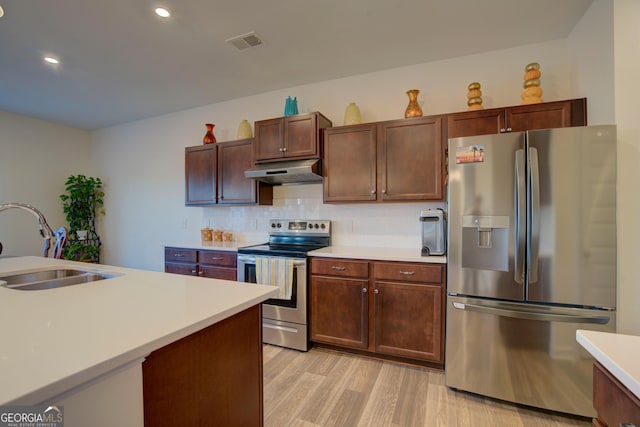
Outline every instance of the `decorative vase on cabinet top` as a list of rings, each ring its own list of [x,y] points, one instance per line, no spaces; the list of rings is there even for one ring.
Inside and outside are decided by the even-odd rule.
[[[285,104],[285,108],[284,113],[285,116],[296,115],[298,114],[298,112],[297,97],[291,98],[292,97],[287,97]]]
[[[405,111],[405,118],[416,117],[421,117],[423,114],[422,110],[419,104],[418,105],[417,97],[420,91],[417,89],[411,89],[406,92],[409,97],[409,103]]]
[[[345,111],[344,120],[344,125],[349,125],[358,124],[362,123],[361,113],[359,108],[355,102],[350,102],[347,107]]]
[[[241,121],[238,128],[237,137],[239,139],[248,139],[253,137],[252,130],[251,126],[247,120],[246,119]]]
[[[207,130],[205,135],[203,139],[203,143],[206,144],[216,143],[216,139],[213,133],[213,129],[215,125],[210,123],[206,123],[208,124],[205,124]]]

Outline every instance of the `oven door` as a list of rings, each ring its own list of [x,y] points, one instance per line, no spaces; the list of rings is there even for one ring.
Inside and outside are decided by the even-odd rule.
[[[269,299],[262,304],[263,321],[263,342],[289,348],[305,351],[309,349],[307,318],[307,259],[295,258],[294,263],[294,273],[292,287],[292,296],[291,300]],[[255,257],[251,255],[238,254],[238,281],[243,282],[256,283],[256,274]]]

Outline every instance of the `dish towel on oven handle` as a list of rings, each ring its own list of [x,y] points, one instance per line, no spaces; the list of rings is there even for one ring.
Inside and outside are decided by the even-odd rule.
[[[292,292],[293,272],[293,260],[281,257],[256,256],[256,282],[260,284],[278,287],[280,292],[277,299],[283,299],[290,300]]]

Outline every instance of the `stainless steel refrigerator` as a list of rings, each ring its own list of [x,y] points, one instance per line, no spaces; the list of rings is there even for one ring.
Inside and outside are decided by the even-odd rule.
[[[449,139],[448,259],[446,350],[445,374],[447,386],[517,403],[583,416],[596,415],[592,405],[592,358],[575,340],[576,329],[585,329],[615,332],[616,315],[616,130],[614,126],[592,126]]]

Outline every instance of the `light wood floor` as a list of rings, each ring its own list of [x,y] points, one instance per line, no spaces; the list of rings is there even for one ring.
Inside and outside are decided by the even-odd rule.
[[[305,353],[269,345],[264,345],[264,387],[265,427],[303,426],[468,426],[477,427],[590,426],[590,422],[586,419],[560,416],[554,413],[534,410],[489,399],[463,392],[452,391],[444,385],[444,373],[440,371],[388,362],[316,348]]]

